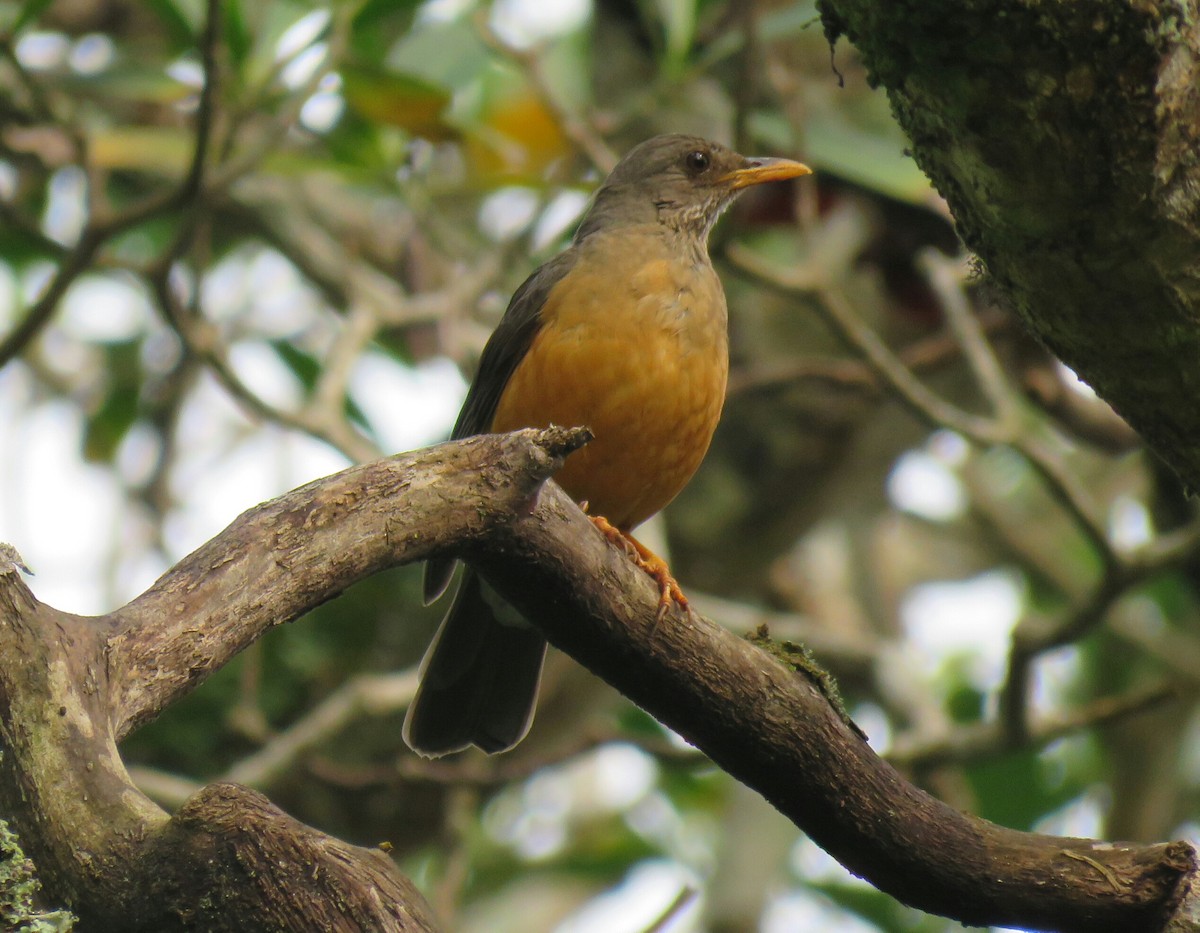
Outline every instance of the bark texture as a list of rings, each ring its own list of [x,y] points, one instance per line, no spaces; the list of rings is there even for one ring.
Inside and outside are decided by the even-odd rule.
[[[912,142],[912,154],[951,206],[960,233],[1039,339],[1112,404],[1194,490],[1200,487],[1200,325],[1200,8],[1194,0],[1090,0],[1068,3],[1015,0],[819,0],[830,39],[843,35],[855,43],[874,81],[886,88],[895,113]]]
[[[557,486],[541,484],[588,432],[554,429],[479,437],[346,470],[252,509],[158,581],[145,595],[107,617],[84,620],[38,603],[10,562],[0,569],[0,802],[39,868],[49,899],[69,905],[89,927],[108,930],[425,930],[434,923],[421,899],[380,853],[350,847],[295,822],[252,791],[225,783],[204,788],[170,818],[133,787],[116,750],[116,739],[188,690],[272,625],[289,621],[379,568],[459,550],[558,645],[703,750],[720,766],[760,793],[845,865],[908,904],[973,923],[1072,931],[1159,931],[1191,904],[1197,854],[1188,844],[1133,845],[1043,836],[1009,830],[954,810],[906,782],[842,720],[809,676],[696,614],[675,611],[656,623],[658,588],[600,533]]]
[[[87,618],[64,613],[38,602],[21,578],[11,549],[0,553],[0,744],[0,808],[36,865],[49,902],[70,905],[86,929],[155,931],[328,930],[427,930],[435,925],[423,898],[382,853],[348,845],[292,820],[253,791],[230,784],[210,785],[169,816],[133,786],[115,743],[199,683],[274,625],[287,623],[374,572],[477,538],[495,524],[527,511],[542,482],[588,434],[559,430],[482,439],[353,467],[247,511],[217,537],[180,562],[139,598],[106,617]]]
[[[911,906],[973,924],[1090,933],[1164,930],[1183,899],[1186,880],[1196,872],[1196,852],[1185,842],[1147,846],[1055,837],[1014,831],[955,810],[906,781],[845,723],[810,677],[699,615],[674,613],[656,623],[657,586],[583,525],[583,517],[560,495],[544,496],[537,512],[497,528],[497,539],[485,549],[474,549],[468,558],[558,646],[709,755],[718,766],[757,791],[847,868]]]

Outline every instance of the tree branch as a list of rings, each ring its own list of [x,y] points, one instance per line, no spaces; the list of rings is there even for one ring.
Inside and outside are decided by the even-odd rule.
[[[412,930],[432,928],[428,908],[390,861],[304,828],[245,788],[219,784],[200,790],[171,819],[133,786],[116,749],[117,741],[205,678],[273,625],[292,620],[368,574],[473,540],[514,515],[528,512],[542,481],[591,435],[581,429],[553,429],[482,438],[356,467],[249,510],[221,534],[182,561],[139,598],[108,616],[91,619],[65,614],[38,602],[21,579],[16,551],[0,551],[0,718],[0,807],[24,841],[51,898],[69,904],[85,923],[97,929],[151,930],[328,929]]]
[[[651,582],[583,528],[582,516],[546,495],[537,511],[498,528],[493,542],[469,546],[468,559],[554,643],[707,754],[718,766],[756,790],[851,871],[912,906],[969,923],[1088,933],[1159,929],[1197,863],[1194,850],[1183,842],[1144,847],[1016,832],[954,810],[908,783],[851,731],[810,681],[702,617],[672,615],[656,625],[657,590]]]
[[[1200,145],[1200,8],[1195,0],[1148,4],[1126,0],[1034,6],[1016,0],[982,3],[930,2],[919,8],[867,0],[819,0],[827,36],[847,35],[861,53],[871,81],[885,87],[917,160],[949,203],[962,239],[980,256],[1034,333],[1138,430],[1193,488],[1200,487],[1200,406],[1189,403],[1200,395],[1200,373],[1192,363],[1200,352],[1200,265],[1200,162],[1193,157]],[[980,59],[981,48],[994,50],[990,59]]]
[[[309,609],[336,596],[353,583],[389,567],[420,560],[486,535],[492,526],[525,509],[565,455],[585,443],[591,434],[581,430],[553,429],[547,432],[525,431],[499,438],[490,436],[357,466],[314,482],[244,513],[220,534],[177,564],[146,592],[108,618],[115,629],[108,642],[107,661],[113,691],[111,716],[118,741],[191,689],[271,627],[293,621]]]
[[[658,588],[600,535],[561,489],[539,485],[589,434],[577,429],[479,437],[346,470],[251,510],[169,572],[144,595],[106,618],[81,620],[37,603],[11,566],[0,578],[0,655],[0,735],[7,753],[0,761],[0,806],[38,841],[33,856],[57,895],[85,918],[104,921],[135,892],[161,907],[186,891],[190,871],[235,902],[249,882],[244,867],[189,869],[189,858],[211,858],[214,838],[231,838],[235,852],[257,845],[336,860],[346,848],[295,826],[251,793],[223,784],[202,790],[171,820],[130,785],[114,742],[184,693],[269,627],[290,620],[377,569],[457,550],[558,645],[690,741],[736,778],[757,790],[849,869],[914,907],[973,923],[1090,932],[1160,929],[1196,871],[1196,854],[1186,842],[1156,845],[1113,844],[1016,832],[956,811],[908,783],[851,731],[809,679],[699,615],[674,612],[656,623]],[[383,881],[404,904],[404,885],[388,874]]]

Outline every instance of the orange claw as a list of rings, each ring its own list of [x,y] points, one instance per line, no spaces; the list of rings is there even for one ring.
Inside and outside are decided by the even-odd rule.
[[[659,586],[660,597],[655,619],[656,624],[664,617],[672,603],[678,604],[683,611],[688,611],[689,601],[671,572],[668,563],[632,536],[615,527],[604,516],[593,516],[589,515],[589,519],[608,540],[620,546],[627,553],[637,566],[650,576]]]

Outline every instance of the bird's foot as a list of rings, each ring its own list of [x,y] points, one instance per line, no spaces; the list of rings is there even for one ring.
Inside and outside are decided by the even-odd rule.
[[[632,536],[615,527],[604,516],[593,516],[589,515],[589,519],[608,540],[620,546],[628,554],[635,564],[653,579],[659,587],[660,597],[655,619],[656,624],[664,617],[672,604],[676,604],[686,612],[689,605],[688,599],[671,573],[667,562]]]

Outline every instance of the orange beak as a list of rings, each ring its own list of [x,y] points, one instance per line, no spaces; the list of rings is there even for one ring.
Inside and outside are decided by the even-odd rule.
[[[750,186],[770,182],[784,180],[811,174],[812,170],[806,165],[789,159],[748,157],[746,166],[724,176],[720,181],[729,184],[732,190],[738,190]]]

